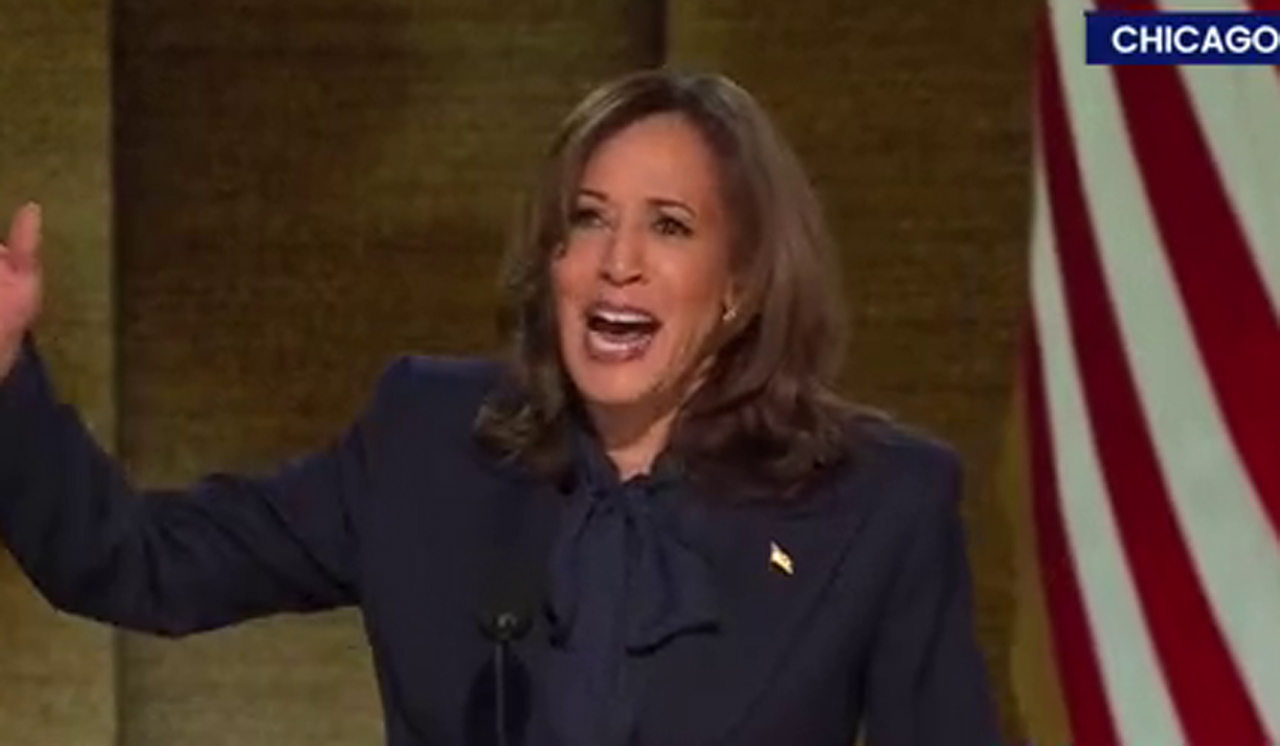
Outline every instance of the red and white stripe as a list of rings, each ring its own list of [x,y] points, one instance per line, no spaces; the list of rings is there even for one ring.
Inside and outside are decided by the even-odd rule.
[[[1037,98],[1036,208],[1032,241],[1033,315],[1025,366],[1036,524],[1057,657],[1077,743],[1280,743],[1280,79],[1273,68],[1100,67],[1083,63],[1085,0],[1050,0],[1041,36]],[[1155,3],[1100,0],[1101,10],[1157,10]],[[1172,0],[1158,9],[1184,9]]]

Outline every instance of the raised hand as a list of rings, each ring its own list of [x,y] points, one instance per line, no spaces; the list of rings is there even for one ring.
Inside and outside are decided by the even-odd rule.
[[[7,374],[17,357],[24,333],[34,322],[39,313],[42,293],[42,276],[39,252],[41,224],[40,206],[29,203],[16,210],[5,242],[0,244],[0,380]]]

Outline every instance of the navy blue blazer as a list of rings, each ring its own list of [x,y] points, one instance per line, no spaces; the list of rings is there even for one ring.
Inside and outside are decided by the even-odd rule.
[[[270,613],[360,605],[376,665],[388,745],[415,746],[485,742],[467,718],[493,653],[475,621],[492,584],[495,524],[517,524],[534,547],[554,533],[562,507],[553,490],[516,465],[496,460],[470,437],[473,418],[499,372],[492,362],[417,357],[401,359],[386,371],[368,408],[333,445],[264,477],[212,475],[179,494],[138,491],[94,442],[74,411],[58,402],[32,344],[0,387],[0,535],[42,593],[59,609],[133,629],[175,637]],[[721,617],[720,630],[667,645],[648,659],[637,746],[760,745],[849,746],[863,726],[872,746],[899,744],[989,744],[998,740],[983,662],[974,638],[965,545],[957,505],[961,477],[956,458],[946,448],[888,424],[867,425],[854,459],[800,504],[715,506],[708,548]],[[515,645],[516,656],[533,668],[549,643],[541,624]],[[770,558],[774,543],[792,559],[790,574]]]

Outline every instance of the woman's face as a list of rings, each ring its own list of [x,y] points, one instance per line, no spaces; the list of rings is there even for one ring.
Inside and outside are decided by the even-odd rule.
[[[553,261],[552,270],[560,348],[568,372],[584,401],[594,408],[640,407],[661,412],[678,406],[695,380],[706,341],[720,323],[725,309],[731,306],[730,229],[728,212],[722,198],[714,154],[691,123],[681,115],[663,113],[638,120],[601,143],[586,164],[572,207],[566,245]]]

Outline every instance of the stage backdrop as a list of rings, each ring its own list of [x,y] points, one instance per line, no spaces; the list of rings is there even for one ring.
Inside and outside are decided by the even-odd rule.
[[[901,5],[731,0],[476,2],[388,0],[282,0],[272,3],[126,1],[73,12],[0,0],[4,28],[23,23],[22,43],[0,47],[6,108],[0,123],[0,193],[7,204],[32,194],[47,203],[53,298],[41,339],[64,391],[88,412],[143,485],[175,486],[213,469],[257,469],[324,442],[353,414],[392,355],[410,351],[461,353],[493,349],[494,276],[515,202],[537,155],[566,108],[594,84],[628,69],[662,63],[727,72],[759,96],[797,146],[817,184],[841,246],[854,333],[843,383],[848,393],[932,430],[958,445],[970,466],[968,513],[979,587],[979,621],[1011,735],[1024,731],[1008,673],[1012,541],[1009,522],[987,488],[1015,367],[1014,347],[1024,303],[1032,3],[1003,0],[980,15],[940,0]],[[7,660],[0,702],[0,743],[246,746],[380,743],[379,715],[367,651],[354,613],[275,619],[174,643],[74,624],[45,609],[11,568],[1,574],[0,649]]]

